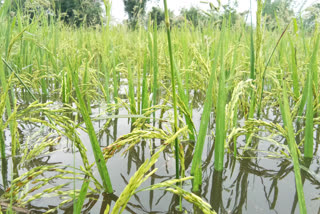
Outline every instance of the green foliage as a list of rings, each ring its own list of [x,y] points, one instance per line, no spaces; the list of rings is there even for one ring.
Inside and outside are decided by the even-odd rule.
[[[219,11],[214,12],[212,16],[203,17],[205,25],[198,21],[198,28],[187,28],[188,24],[182,16],[184,27],[179,29],[167,22],[170,45],[167,46],[166,31],[155,24],[153,34],[150,22],[148,30],[131,31],[124,26],[117,26],[98,29],[75,29],[68,25],[61,27],[60,22],[49,25],[26,24],[21,13],[9,20],[0,10],[0,27],[5,30],[0,32],[0,51],[5,60],[0,60],[1,97],[0,102],[0,112],[3,118],[0,127],[1,134],[8,134],[11,120],[13,123],[12,134],[14,140],[0,138],[2,158],[6,151],[11,159],[16,149],[21,155],[21,164],[47,154],[53,149],[60,139],[74,145],[78,150],[83,163],[80,163],[81,174],[66,170],[63,164],[52,168],[45,165],[32,169],[26,174],[19,169],[20,177],[11,181],[12,196],[18,196],[17,204],[26,204],[45,196],[44,191],[61,196],[65,196],[62,190],[69,188],[67,200],[77,199],[77,211],[84,207],[83,200],[93,192],[103,187],[96,180],[99,174],[92,171],[97,166],[103,171],[104,166],[98,166],[103,158],[98,158],[97,163],[89,163],[85,146],[79,137],[87,131],[94,143],[94,153],[100,151],[99,143],[104,143],[104,132],[113,143],[104,148],[104,158],[112,160],[114,154],[122,149],[135,149],[141,142],[150,144],[150,160],[139,163],[137,172],[117,202],[117,207],[121,210],[154,168],[163,166],[153,164],[159,156],[152,156],[155,148],[159,149],[165,146],[163,156],[178,150],[177,161],[181,174],[188,173],[191,161],[194,166],[192,171],[199,186],[207,178],[201,179],[201,167],[216,158],[218,167],[223,167],[223,152],[234,149],[241,161],[245,142],[241,140],[236,141],[238,136],[250,135],[253,140],[248,149],[263,149],[259,143],[269,143],[276,148],[267,154],[294,160],[294,169],[298,178],[300,149],[308,144],[300,136],[308,130],[311,141],[313,128],[319,125],[318,67],[319,55],[312,56],[308,51],[317,48],[314,37],[319,33],[303,35],[302,28],[295,27],[295,34],[290,44],[287,35],[282,38],[281,51],[275,49],[273,58],[268,57],[273,53],[275,41],[280,35],[262,27],[264,23],[263,17],[258,28],[249,29],[244,25],[234,25],[232,9],[225,7]],[[53,141],[49,136],[44,139],[36,137],[26,141],[22,138],[20,143],[16,124],[23,126],[24,122],[52,130]],[[198,197],[180,188],[189,188],[186,184],[179,188],[172,185],[183,180],[172,180],[169,189],[162,183],[162,189],[173,192],[198,206],[205,204]],[[118,136],[109,132],[123,129],[115,120],[120,118],[134,119],[133,129],[124,135]],[[33,94],[39,98],[43,90],[48,92],[48,98],[58,104],[57,109],[53,103],[43,104],[28,104],[26,98]],[[62,186],[58,186],[57,177],[68,182],[75,179],[83,183],[81,191]],[[183,116],[190,118],[191,123],[199,121],[201,113],[200,127],[195,135],[196,142],[190,136],[188,122],[183,120]],[[222,35],[218,24],[221,14],[225,14],[229,24]],[[106,109],[99,107],[99,117],[95,107],[90,115],[89,105],[98,107],[105,96],[107,104]],[[305,114],[308,118],[306,125],[292,127],[292,122],[299,118],[305,119]],[[219,157],[208,151],[215,136],[215,149],[221,151]],[[256,101],[261,102],[261,120],[254,114]],[[284,115],[282,119],[278,116],[270,122],[270,112],[280,112]],[[277,72],[283,72],[283,87],[278,86]],[[261,76],[265,79],[264,94],[260,96]],[[19,106],[10,100],[11,93],[17,95]],[[37,171],[46,175],[54,170],[58,175],[54,177],[45,177]],[[12,88],[5,71],[17,74],[12,76]],[[112,110],[121,108],[120,115],[108,115]],[[307,73],[312,67],[314,78],[309,77],[307,82]],[[175,126],[173,104],[178,109]],[[4,114],[8,109],[12,110],[12,117]],[[58,10],[62,6],[56,4],[49,6]],[[150,118],[155,120],[154,127],[149,124]],[[8,199],[11,193],[7,192],[2,198]],[[176,140],[180,141],[175,150],[173,145]],[[266,73],[263,69],[266,64],[270,64]],[[100,188],[91,188],[92,181]],[[68,59],[74,59],[74,64],[69,65]],[[309,70],[308,65],[309,61],[315,61],[312,65]],[[99,123],[99,137],[95,134]],[[41,192],[32,193],[33,187]],[[49,123],[48,113],[54,122]],[[123,110],[132,115],[122,115]],[[41,88],[43,81],[47,90]],[[201,161],[206,153],[206,162]],[[76,23],[70,18],[70,25]],[[170,102],[175,95],[176,102]],[[60,206],[65,203],[61,197]],[[149,151],[143,150],[144,154],[148,155]],[[43,12],[47,6],[43,3]],[[295,76],[291,81],[291,72]],[[306,103],[310,110],[306,112]],[[144,115],[140,115],[142,106]],[[88,155],[94,155],[90,149]],[[154,187],[159,185],[156,179]],[[307,52],[301,51],[306,46]],[[297,88],[294,95],[292,88]],[[282,138],[287,138],[287,145]],[[117,190],[114,195],[121,195]],[[177,95],[172,91],[178,89]],[[212,18],[214,22],[206,22]],[[64,102],[64,107],[58,105]],[[196,112],[193,118],[191,112]],[[250,111],[251,116],[246,120]],[[301,96],[303,87],[305,92]],[[31,3],[41,2],[35,0]],[[13,68],[8,67],[5,62]],[[152,107],[150,102],[152,96]]]
[[[306,88],[307,86],[307,96],[306,123],[305,138],[305,142],[304,151],[305,157],[312,158],[313,156],[313,151],[314,139],[313,133],[314,133],[313,129],[314,112],[313,107],[314,109],[313,86],[313,82],[318,85],[318,81],[313,81],[318,79],[317,77],[318,73],[317,64],[317,57],[320,37],[319,34],[315,43],[314,48],[311,59],[310,66],[307,79],[308,82]],[[317,91],[317,87],[315,84],[315,91]]]
[[[193,193],[188,192],[174,184],[182,182],[192,179],[194,177],[185,177],[185,178],[169,180],[158,184],[153,185],[148,188],[139,191],[153,190],[160,189],[171,192],[182,197],[187,201],[193,204],[199,208],[204,214],[216,214],[216,212],[212,210],[212,208],[210,204],[209,204],[197,195]]]
[[[244,15],[246,15],[246,13],[240,14],[239,15],[235,7],[230,5],[224,5],[222,6],[223,10],[222,14],[219,15],[219,20],[221,20],[222,21],[225,16],[229,22],[229,25],[234,25],[238,22],[236,21],[240,21],[244,22]]]
[[[319,18],[320,10],[320,3],[315,3],[306,9],[304,15],[303,14],[304,21],[304,25],[309,29],[311,29],[315,27],[316,23],[319,23],[320,21],[320,16]]]
[[[65,22],[66,24],[79,26],[82,24],[89,26],[100,24],[101,20],[100,16],[102,11],[99,1],[91,0],[85,0],[81,1],[77,0],[56,0],[52,1],[48,0],[19,0],[15,1],[12,1],[11,5],[12,11],[16,12],[19,10],[28,15],[30,19],[32,19],[42,13],[44,13],[48,15],[55,16]]]
[[[86,125],[92,148],[94,156],[98,169],[101,179],[103,183],[104,189],[106,193],[112,193],[113,191],[109,175],[103,155],[93,126],[85,103],[83,98],[82,97],[82,93],[79,87],[79,82],[77,70],[77,61],[75,62],[69,62],[69,68],[71,73],[72,71],[72,78],[73,86],[75,87],[76,95],[79,101],[78,108],[82,115]]]
[[[61,0],[55,0],[55,9],[56,15],[60,15],[61,19],[66,23],[69,24],[73,24],[79,27],[82,23],[88,26],[97,25],[95,24],[100,24],[100,17],[102,10],[98,1],[92,0],[85,0],[81,1],[75,0],[67,0],[69,1]]]
[[[136,193],[136,189],[152,175],[158,170],[151,168],[157,161],[161,153],[165,148],[176,140],[181,134],[187,130],[187,127],[181,128],[175,133],[171,135],[166,135],[162,130],[150,131],[157,128],[151,126],[151,130],[142,131],[138,129],[133,130],[130,134],[124,136],[113,144],[106,148],[107,153],[113,153],[113,149],[118,149],[126,145],[131,144],[129,148],[133,146],[132,144],[136,144],[141,142],[142,136],[144,139],[148,138],[153,139],[157,138],[165,140],[165,141],[158,151],[153,154],[150,159],[147,159],[139,168],[131,178],[128,184],[122,192],[117,200],[113,209],[112,213],[122,213],[127,204],[132,196]]]
[[[214,88],[214,83],[218,61],[219,60],[215,60],[213,65],[211,69],[211,73],[210,75],[209,82],[206,93],[206,97],[202,114],[199,131],[197,141],[195,148],[194,156],[192,164],[191,173],[193,175],[195,175],[195,180],[193,183],[193,191],[197,191],[199,190],[199,186],[202,182],[201,177],[201,162],[203,150],[209,122],[213,101],[213,96],[212,96]],[[214,49],[214,59],[218,59],[221,46],[217,44]],[[221,35],[220,38],[219,42],[220,44],[222,40],[222,36]]]
[[[165,15],[166,29],[168,41],[168,47],[170,62],[171,80],[173,104],[174,116],[174,133],[178,131],[178,122],[177,103],[176,84],[175,75],[178,71],[175,72],[174,65],[173,50],[172,46],[171,33],[170,27],[169,14],[166,0],[164,0]],[[180,169],[179,158],[179,142],[177,138],[175,140],[175,148],[176,168],[176,178],[178,179],[180,176],[179,167]]]
[[[215,148],[215,163],[214,167],[217,171],[221,171],[223,170],[224,160],[224,149],[226,134],[225,128],[226,118],[226,114],[225,109],[227,97],[225,96],[227,95],[226,90],[226,78],[224,64],[224,53],[226,46],[225,41],[229,40],[227,39],[229,38],[223,38],[226,36],[224,32],[225,32],[225,25],[223,22],[223,27],[221,35],[220,62],[220,70],[219,83],[218,100],[216,108],[217,115],[216,120],[216,125]]]
[[[165,21],[165,14],[163,10],[159,7],[152,7],[152,9],[149,13],[149,15],[151,19],[152,20],[157,23],[157,27],[158,26],[163,22]],[[172,17],[172,11],[170,14],[170,17]]]
[[[280,26],[289,22],[294,14],[294,12],[292,8],[292,5],[293,1],[289,0],[276,0],[272,1],[270,0],[266,0],[262,11],[262,15],[267,17],[266,18],[266,25],[268,29],[273,30]]]
[[[287,133],[286,137],[288,142],[289,147],[293,162],[294,169],[295,175],[296,187],[298,198],[299,203],[300,213],[304,214],[308,212],[306,212],[306,207],[304,194],[302,181],[301,179],[300,166],[298,154],[296,144],[297,146],[296,141],[294,137],[295,136],[293,127],[292,120],[290,113],[290,109],[288,99],[286,86],[284,81],[282,81],[282,99],[283,111],[281,111],[284,123],[285,128],[287,129]]]
[[[13,0],[15,1],[11,1],[11,9],[15,11],[19,9],[23,9],[24,7],[24,3],[25,5],[26,0]]]
[[[129,20],[128,19],[130,26],[134,28],[138,22],[139,17],[143,17],[145,15],[145,11],[147,0],[123,0],[125,8],[124,8],[126,13],[128,14]]]
[[[196,26],[200,25],[200,23],[204,21],[206,18],[203,13],[202,13],[200,9],[194,7],[190,7],[192,8],[186,9],[185,8],[181,10],[180,14],[185,17],[189,21],[196,27]]]
[[[195,26],[195,27],[200,26],[202,27],[211,25],[213,23],[219,23],[221,28],[221,26],[223,20],[225,16],[229,23],[229,25],[234,25],[238,22],[243,22],[244,24],[244,16],[248,13],[246,12],[239,14],[236,9],[236,5],[222,5],[220,9],[220,4],[217,8],[211,4],[209,4],[211,9],[208,11],[204,11],[198,8],[192,7],[189,9],[182,9],[180,14],[184,17]]]

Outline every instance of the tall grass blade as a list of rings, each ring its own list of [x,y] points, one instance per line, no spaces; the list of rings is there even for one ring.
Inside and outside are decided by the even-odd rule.
[[[85,176],[85,178],[82,185],[79,196],[78,195],[77,201],[75,205],[75,209],[74,213],[77,214],[79,213],[80,214],[83,206],[83,204],[86,198],[87,193],[89,186],[90,180],[88,180]]]
[[[178,123],[177,104],[176,92],[175,75],[174,64],[172,46],[171,41],[170,24],[169,15],[167,6],[167,2],[168,1],[164,0],[165,16],[165,21],[167,34],[168,42],[168,46],[170,58],[170,64],[171,78],[172,92],[173,100],[174,120],[174,133],[176,133],[178,129]],[[175,141],[175,148],[176,168],[176,177],[178,180],[180,176],[179,169],[179,145],[178,138],[176,138]]]
[[[290,153],[293,160],[294,170],[295,175],[296,187],[297,192],[299,201],[300,213],[302,214],[306,214],[306,207],[304,195],[302,182],[301,177],[299,159],[297,151],[297,145],[295,139],[294,131],[292,123],[292,121],[290,113],[291,111],[289,106],[287,93],[286,84],[283,80],[282,82],[283,92],[283,106],[284,110],[282,112],[284,121],[286,121],[286,128],[288,133],[287,138],[290,150]]]
[[[77,66],[69,64],[70,70],[71,73],[72,71],[72,78],[73,86],[74,86],[79,103],[78,107],[82,115],[85,122],[94,155],[94,156],[103,185],[105,192],[110,193],[114,192],[113,191],[108,171],[106,165],[106,163],[99,145],[95,131],[91,120],[79,87],[79,83],[77,71],[74,66]]]
[[[112,56],[112,70],[113,78],[112,76],[113,80],[113,90],[114,88],[113,94],[113,98],[115,103],[119,102],[118,101],[117,99],[119,96],[119,82],[120,74],[117,73],[116,68],[116,60],[114,55],[114,51],[115,51],[113,48],[112,53],[113,53]]]
[[[106,28],[109,29],[111,14],[111,10],[112,2],[109,0],[103,0],[104,6],[105,6],[105,10],[107,21],[107,23]]]
[[[201,173],[202,171],[201,166],[202,154],[206,136],[210,117],[210,113],[212,109],[214,84],[216,69],[218,64],[218,60],[220,47],[221,42],[223,41],[222,34],[220,36],[219,42],[214,50],[214,60],[208,86],[206,93],[206,95],[202,116],[201,118],[199,131],[195,148],[194,155],[192,163],[191,171],[191,175],[194,175],[195,179],[193,183],[193,191],[198,191],[202,181],[200,178],[201,178]]]
[[[46,77],[46,70],[41,68],[44,63],[43,62],[43,51],[40,49],[39,48],[37,60],[38,62],[38,69],[41,70],[41,74],[42,76],[41,81],[42,97],[46,97],[45,98],[48,96],[47,85],[45,75]]]
[[[156,105],[157,105],[158,85],[158,35],[157,24],[155,21],[154,25],[153,38],[153,106]],[[153,119],[154,117],[153,124],[155,127],[155,121],[156,113],[154,110],[153,115]],[[155,19],[156,20],[157,20],[156,16]]]
[[[131,114],[135,115],[136,114],[137,114],[135,97],[134,84],[134,79],[132,70],[131,65],[128,65],[128,88],[130,107]],[[131,118],[132,124],[135,122],[135,118]]]
[[[85,67],[84,75],[83,80],[83,87],[82,91],[87,92],[87,87],[89,83],[89,77],[88,62],[86,62]],[[89,97],[87,93],[85,93],[84,98],[84,100],[86,104],[89,115],[90,114],[92,113],[91,110],[91,102]]]
[[[220,45],[221,43],[220,52],[220,63],[221,69],[220,67],[219,86],[217,108],[216,113],[217,111],[216,122],[216,127],[215,148],[215,157],[214,168],[218,171],[223,171],[224,151],[225,139],[226,135],[225,126],[225,117],[226,95],[227,97],[226,90],[226,86],[225,81],[226,79],[224,65],[224,39],[223,39],[222,39]],[[222,36],[222,38],[224,38],[225,34],[225,23],[223,23]]]
[[[250,1],[251,20],[250,35],[250,79],[255,80],[256,77],[255,72],[255,53],[254,44],[253,31],[252,12],[251,4],[251,0]],[[252,89],[250,89],[250,101],[249,113],[247,119],[252,119],[254,114],[256,102],[256,94],[254,90]],[[249,138],[250,140],[250,135],[249,134],[246,136],[247,142]],[[256,85],[255,81],[254,80],[253,84]],[[248,141],[247,143],[249,143]]]
[[[104,90],[106,95],[105,100],[106,98],[106,103],[109,104],[110,102],[110,94],[109,85],[110,77],[108,69],[106,66],[106,65],[103,59],[102,60],[101,66],[102,68],[101,70],[103,71],[105,78]]]
[[[275,51],[284,35],[286,32],[291,22],[289,22],[280,36],[274,48],[273,49],[273,50],[265,66],[262,77],[262,81],[261,85],[262,83],[261,91],[259,99],[259,103],[257,113],[257,117],[259,118],[260,116],[262,100],[264,90],[265,78],[267,69],[273,55],[274,55]]]
[[[4,18],[2,17],[8,16],[8,11],[9,13],[11,1],[9,0],[5,0],[2,4],[0,8],[0,16],[2,20]]]
[[[6,127],[3,127],[3,122],[4,121],[0,120],[0,151],[1,157],[3,160],[6,159],[5,146],[6,148],[5,141],[3,130]],[[5,90],[3,85],[2,87],[2,91],[0,103],[0,116],[2,117],[3,113],[4,114],[7,103],[8,99],[7,101],[9,87],[5,87],[7,88]],[[3,73],[0,67],[0,76],[2,75],[1,73]],[[10,85],[10,80],[8,84]],[[1,79],[2,81],[2,78]]]
[[[11,103],[9,98],[10,90],[10,84],[8,84],[7,78],[5,73],[5,69],[3,67],[2,61],[0,61],[0,81],[4,96],[1,96],[2,100],[1,101],[1,108],[3,109],[2,111],[6,110],[7,116],[9,119],[12,113],[11,107]],[[1,158],[4,159],[6,158],[5,149],[5,142],[3,134],[3,128],[1,123],[0,131],[1,131],[0,135],[1,141]],[[10,131],[11,135],[14,135],[14,126],[12,121],[10,121],[9,124]],[[2,118],[2,113],[1,116]]]
[[[313,107],[314,109],[313,94],[313,82],[314,76],[318,75],[317,62],[317,56],[319,45],[319,40],[320,36],[318,35],[311,59],[310,66],[308,74],[307,96],[307,105],[305,134],[305,138],[304,153],[305,157],[310,158],[314,157],[313,156],[313,121],[314,114]]]
[[[145,54],[144,61],[143,73],[142,84],[142,99],[141,108],[142,106],[141,113],[143,114],[145,113],[147,108],[149,107],[148,100],[148,87],[147,83],[148,81],[147,76],[148,62],[147,58],[147,54]]]
[[[175,66],[175,71],[178,87],[178,91],[179,97],[183,104],[182,104],[184,108],[183,108],[185,112],[184,113],[186,124],[188,125],[189,131],[189,136],[190,140],[195,140],[194,127],[194,125],[192,121],[192,110],[190,107],[188,97],[185,93],[185,91],[188,93],[187,89],[184,88],[179,71],[176,65]]]
[[[38,99],[35,96],[20,77],[12,68],[4,58],[2,58],[2,60],[9,69],[15,76],[19,81],[25,88],[34,100],[35,101]]]
[[[296,54],[296,50],[293,43],[292,38],[290,38],[290,42],[291,56],[291,63],[290,67],[292,75],[293,86],[293,90],[295,98],[298,99],[300,94],[299,87],[298,76],[297,65]]]

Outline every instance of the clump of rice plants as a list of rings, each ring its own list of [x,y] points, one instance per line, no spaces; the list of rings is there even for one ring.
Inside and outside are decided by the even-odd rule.
[[[51,17],[43,12],[36,15],[19,7],[12,16],[14,4],[7,0],[0,4],[0,73],[0,153],[1,157],[0,200],[0,212],[79,213],[83,212],[102,213],[133,213],[174,212],[233,213],[252,212],[249,197],[257,197],[248,190],[257,183],[249,179],[261,180],[262,201],[268,201],[263,206],[281,213],[277,200],[284,198],[280,189],[286,187],[288,194],[294,195],[292,206],[293,213],[298,203],[301,213],[313,212],[310,207],[319,199],[320,180],[315,168],[319,162],[320,111],[319,82],[319,37],[318,22],[313,29],[305,29],[303,18],[293,18],[287,23],[278,22],[271,26],[267,18],[263,17],[264,1],[259,0],[255,26],[239,16],[234,17],[233,11],[221,2],[207,2],[212,11],[198,14],[199,25],[191,21],[187,9],[184,16],[172,18],[166,0],[164,0],[164,21],[161,25],[150,17],[147,22],[137,22],[135,28],[130,24],[113,24],[111,20],[111,1],[104,0],[106,18],[101,16],[101,25],[93,26],[65,24],[62,17]]]

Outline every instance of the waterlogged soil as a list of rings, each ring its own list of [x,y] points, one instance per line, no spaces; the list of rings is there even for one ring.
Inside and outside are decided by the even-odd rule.
[[[245,138],[240,136],[237,140],[238,153],[236,158],[232,151],[225,156],[225,169],[221,172],[214,171],[214,120],[211,120],[203,155],[203,183],[199,194],[206,201],[219,213],[299,213],[299,207],[297,199],[293,169],[293,165],[290,159],[281,154],[280,149],[276,144],[254,138],[253,143],[258,146],[253,150],[240,149],[245,145]],[[142,142],[125,154],[118,153],[108,161],[107,165],[114,190],[114,194],[108,195],[93,193],[86,200],[83,209],[83,213],[103,213],[108,205],[112,211],[115,202],[135,172],[150,155],[151,149],[159,147],[161,143],[158,139],[154,141]],[[125,209],[124,213],[179,213],[177,209],[178,203],[172,193],[160,190],[142,191],[133,196]],[[82,162],[79,153],[66,138],[62,137],[57,145],[50,149],[50,153],[41,156],[17,168],[20,175],[36,166],[41,166],[57,164],[71,168],[80,168]],[[320,213],[320,154],[318,150],[314,159],[305,162],[302,172],[304,191],[308,213]],[[139,187],[139,189],[145,188],[151,185],[175,178],[175,160],[169,147],[161,155],[154,167],[158,169],[155,174]],[[130,132],[130,121],[126,118],[113,119],[107,132],[102,135],[99,139],[102,149],[121,136]],[[32,202],[21,212],[42,213],[60,204],[64,199],[59,196],[47,198],[42,197]],[[32,136],[46,136],[49,132],[48,128],[43,128],[36,124],[26,124],[20,123],[19,126],[21,143],[25,142]],[[10,156],[5,166],[3,160],[1,164],[2,172],[0,187],[3,187],[3,179],[7,179],[9,184],[12,178],[11,174],[15,167]],[[89,138],[85,132],[78,129],[82,141],[85,145],[90,163],[94,161]],[[183,200],[183,213],[201,213],[195,206]],[[73,213],[73,201],[60,206],[56,213]],[[61,190],[65,191],[81,188],[82,181],[72,181]],[[193,115],[195,126],[199,127],[202,109],[196,109]],[[186,175],[190,175],[192,153],[186,153]],[[52,188],[66,182],[56,178],[48,183]],[[106,120],[98,120],[93,123],[96,131],[102,127]],[[10,154],[10,140],[9,129],[5,133],[8,149],[7,154]],[[265,121],[274,121],[277,117],[271,113],[266,116]],[[192,187],[190,181],[184,183],[183,188],[190,192]],[[93,108],[93,115],[97,115],[102,111],[103,107]],[[185,142],[184,146],[186,152],[192,144]],[[96,167],[93,174],[99,181],[99,175]],[[123,109],[119,111],[119,115],[127,115],[127,111]],[[44,174],[43,177],[50,177],[54,174]],[[318,135],[319,129],[315,130],[315,139]],[[285,140],[279,137],[277,141],[282,142]],[[240,124],[244,122],[240,120]]]

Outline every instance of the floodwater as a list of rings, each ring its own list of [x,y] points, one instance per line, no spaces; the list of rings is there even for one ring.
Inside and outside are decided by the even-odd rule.
[[[203,183],[199,195],[219,213],[273,213],[277,214],[290,213],[299,213],[299,206],[297,200],[292,161],[280,155],[280,148],[274,144],[260,139],[252,139],[257,145],[256,150],[247,150],[241,149],[245,144],[245,138],[240,136],[237,140],[239,156],[234,157],[233,152],[227,153],[225,157],[225,169],[221,172],[214,171],[214,140],[211,135],[214,131],[214,120],[211,120],[203,156]],[[107,165],[114,190],[113,195],[106,195],[92,192],[84,204],[83,213],[103,213],[108,204],[112,208],[122,191],[128,183],[131,177],[146,159],[150,157],[150,149],[159,147],[161,143],[160,140],[141,142],[141,143],[122,156],[123,150],[107,161]],[[44,154],[28,162],[18,165],[13,164],[12,157],[1,162],[2,175],[0,183],[1,195],[4,190],[4,183],[10,184],[12,177],[12,172],[16,171],[20,175],[37,166],[58,164],[62,168],[66,165],[70,171],[83,165],[79,153],[66,138],[62,137],[57,145],[50,149],[49,154]],[[182,201],[183,212],[177,212],[177,199],[172,193],[161,190],[139,192],[132,197],[123,213],[202,213],[195,207],[186,201]],[[320,154],[318,150],[314,159],[305,161],[302,172],[305,197],[308,213],[320,214]],[[158,169],[139,189],[145,188],[151,185],[175,178],[175,161],[171,149],[167,148],[153,167]],[[130,132],[130,121],[125,118],[114,118],[107,131],[99,137],[102,149],[121,136]],[[43,213],[61,203],[65,199],[60,196],[40,197],[32,202],[20,213]],[[23,145],[27,140],[31,143],[41,136],[47,136],[51,131],[36,124],[20,122],[18,127],[20,131],[20,140]],[[32,193],[33,195],[47,188],[67,183],[63,191],[81,188],[82,181],[66,180],[57,178],[52,180],[44,187]],[[89,138],[85,132],[78,128],[82,141],[88,150],[87,154],[91,164],[94,160]],[[55,213],[73,213],[73,203],[72,201],[61,206]],[[186,177],[190,174],[192,154],[186,152]],[[201,110],[195,109],[193,115],[195,126],[199,127]],[[94,121],[96,131],[103,127],[106,120]],[[5,130],[5,136],[7,140],[7,154],[10,155],[9,138],[10,140],[9,130]],[[183,188],[188,191],[192,190],[191,181],[183,183]],[[93,115],[98,115],[103,107],[93,108]],[[118,115],[128,115],[125,110],[121,109]],[[98,169],[94,168],[94,175],[99,179]],[[44,174],[39,177],[51,177],[54,173]],[[185,152],[191,144],[184,144]],[[272,120],[276,120],[275,116],[271,115]],[[278,138],[279,143],[285,140]]]

